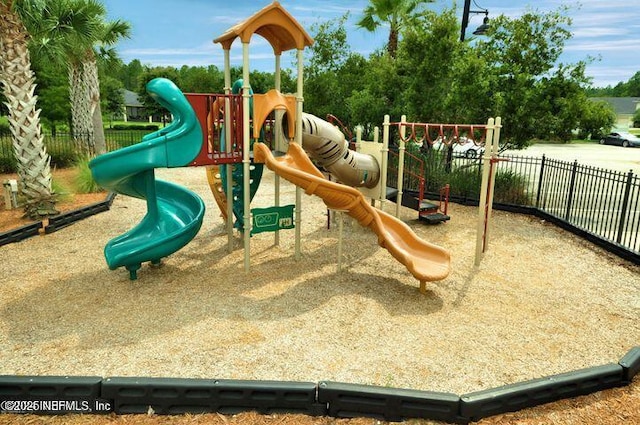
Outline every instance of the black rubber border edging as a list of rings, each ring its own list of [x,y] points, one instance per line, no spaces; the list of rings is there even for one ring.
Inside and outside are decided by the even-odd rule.
[[[109,210],[115,197],[115,193],[110,192],[104,201],[95,203],[49,218],[48,223],[44,228],[44,234],[50,234],[88,217]]]
[[[327,404],[329,416],[345,418],[364,417],[371,417],[388,421],[401,421],[412,418],[430,419],[458,423],[466,423],[465,418],[459,417],[460,396],[450,393],[432,392],[333,382],[319,382],[318,389],[318,401]]]
[[[44,227],[44,233],[49,234],[61,229],[90,216],[109,210],[116,195],[114,192],[109,192],[105,200],[100,202],[94,203],[81,208],[70,211],[48,219],[48,223],[45,227],[43,221],[38,221],[0,234],[0,246],[21,241],[30,237],[39,235],[40,229]]]
[[[42,228],[42,224],[41,220],[36,222],[32,223],[0,234],[0,246],[21,241],[30,237],[38,235],[41,228]]]
[[[474,421],[498,414],[515,411],[567,398],[575,397],[615,387],[624,385],[623,374],[623,368],[618,364],[609,364],[528,381],[477,392],[461,395],[460,415]]]
[[[625,382],[630,383],[633,379],[640,371],[640,346],[636,346],[629,350],[625,356],[621,359],[619,363],[623,369],[623,378]]]
[[[4,407],[4,400],[66,400],[89,401],[89,408],[82,411],[60,412],[39,411],[34,413],[45,414],[74,413],[158,414],[213,413],[233,414],[245,411],[256,411],[263,414],[282,413],[297,413],[311,416],[358,417],[372,417],[394,422],[414,418],[438,420],[450,423],[464,424],[487,417],[629,384],[640,371],[640,346],[635,346],[616,364],[612,363],[466,394],[461,396],[455,394],[323,381],[321,383],[210,379],[110,377],[0,376],[0,413],[13,413]]]
[[[3,404],[5,400],[23,402],[29,405],[28,410],[17,413],[50,414],[80,413],[84,414],[93,413],[109,413],[104,409],[105,405],[111,410],[110,404],[104,402],[99,398],[102,384],[102,378],[97,376],[0,376],[0,413],[14,413],[16,409],[25,408],[20,406]],[[65,409],[51,411],[51,404],[34,404],[33,402],[64,402]],[[102,407],[102,411],[95,408]]]
[[[114,377],[103,379],[101,397],[106,400],[113,400],[114,413],[122,414],[148,413],[150,407],[156,414],[176,414],[218,412],[226,414],[233,414],[245,411],[255,411],[265,414],[280,412],[300,413],[312,416],[326,415],[326,409],[316,402],[316,383],[298,382],[223,380],[164,378],[144,378]]]

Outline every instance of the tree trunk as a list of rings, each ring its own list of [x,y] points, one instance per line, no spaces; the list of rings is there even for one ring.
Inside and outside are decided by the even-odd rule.
[[[94,52],[91,50],[87,55],[87,60],[83,62],[83,80],[86,85],[90,104],[89,111],[92,118],[92,133],[94,136],[94,146],[95,153],[100,154],[106,152],[106,148],[100,101],[100,89],[98,68]]]
[[[78,149],[87,155],[91,155],[93,151],[92,117],[89,113],[89,95],[86,83],[83,77],[83,67],[82,63],[72,63],[69,68],[69,86],[71,110],[72,129],[75,142]]]
[[[32,219],[59,213],[54,208],[55,199],[51,187],[50,157],[46,151],[40,125],[39,111],[36,107],[37,96],[34,95],[35,85],[35,76],[31,69],[30,55],[27,44],[28,34],[20,19],[12,10],[10,1],[0,1],[0,72],[4,93],[9,111],[9,121],[13,139],[13,147],[17,162],[20,192],[26,199],[26,212]]]
[[[387,49],[390,56],[390,57],[395,59],[396,57],[398,45],[398,39],[399,37],[398,30],[392,26],[390,30],[388,41]]]
[[[98,155],[106,153],[106,142],[104,130],[104,125],[102,117],[101,106],[99,100],[93,114],[93,123],[95,142],[95,153]]]

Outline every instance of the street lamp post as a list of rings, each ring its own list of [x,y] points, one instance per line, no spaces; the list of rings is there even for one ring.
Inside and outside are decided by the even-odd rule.
[[[483,24],[478,27],[474,32],[475,35],[481,35],[485,33],[489,26],[488,23],[489,20],[488,15],[488,9],[480,10],[470,10],[470,6],[471,0],[465,0],[463,12],[460,39],[461,42],[464,41],[465,37],[466,30],[469,22],[469,14],[484,14]],[[476,4],[474,0],[474,4]]]

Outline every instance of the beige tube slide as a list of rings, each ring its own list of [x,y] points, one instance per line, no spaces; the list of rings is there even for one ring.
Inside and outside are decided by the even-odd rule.
[[[353,151],[348,148],[349,144],[340,130],[330,123],[311,114],[303,113],[302,120],[303,133],[302,138],[302,146],[309,156],[340,182],[348,186],[372,188],[378,183],[380,172],[379,164],[374,157]]]

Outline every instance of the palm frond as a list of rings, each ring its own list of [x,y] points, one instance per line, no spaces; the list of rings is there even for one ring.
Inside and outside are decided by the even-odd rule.
[[[113,45],[118,41],[123,38],[129,38],[131,34],[131,25],[125,21],[119,20],[110,21],[103,25],[101,37],[99,41],[103,44],[108,45]]]

